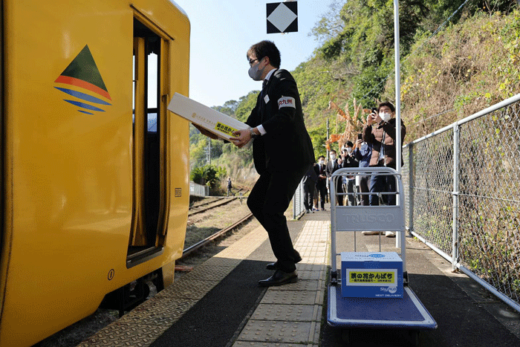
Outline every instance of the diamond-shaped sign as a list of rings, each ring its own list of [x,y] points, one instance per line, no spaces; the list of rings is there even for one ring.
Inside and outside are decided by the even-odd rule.
[[[298,30],[297,1],[290,1],[292,2],[276,3],[269,3],[266,5],[267,19],[267,34],[276,33],[297,32]]]

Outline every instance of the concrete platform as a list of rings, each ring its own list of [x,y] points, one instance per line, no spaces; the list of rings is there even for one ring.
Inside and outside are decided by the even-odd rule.
[[[269,277],[272,272],[265,269],[265,265],[274,260],[266,233],[262,228],[258,228],[179,279],[171,286],[84,342],[79,346],[188,346],[193,347],[278,346],[282,347],[297,346],[343,346],[341,330],[326,326],[326,284],[329,260],[330,212],[317,212],[306,216],[299,221],[289,223],[292,238],[303,259],[298,265],[299,283],[265,289],[257,286],[258,280]],[[471,285],[471,281],[465,275],[451,274],[449,264],[416,240],[408,239],[408,265],[411,287],[439,324],[438,330],[423,333],[420,337],[420,346],[520,346],[520,338],[514,334],[520,331],[520,316],[492,300],[498,308],[490,310],[491,304],[484,305],[478,295],[486,296]],[[410,344],[407,334],[403,331],[359,329],[351,333],[351,346],[405,346]],[[357,251],[378,251],[378,236],[365,236],[357,234]],[[353,251],[353,234],[343,232],[338,239],[338,251]],[[382,238],[382,251],[395,251],[395,239]]]

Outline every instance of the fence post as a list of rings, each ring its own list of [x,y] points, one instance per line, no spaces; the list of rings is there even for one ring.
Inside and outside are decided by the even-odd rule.
[[[414,229],[414,225],[413,227],[414,221],[413,215],[414,211],[414,190],[413,192],[414,186],[414,174],[413,151],[413,145],[411,142],[409,145],[409,161],[408,165],[409,171],[409,183],[408,181],[409,187],[409,207],[408,205],[409,211],[409,232],[410,236],[412,236],[412,232]]]
[[[293,220],[295,220],[297,216],[297,210],[298,200],[299,188],[299,184],[296,190],[294,195],[293,196]]]
[[[459,235],[458,234],[459,196],[459,171],[460,149],[460,126],[456,123],[453,129],[453,194],[453,224],[452,257],[452,270],[457,269],[459,244],[458,239]]]

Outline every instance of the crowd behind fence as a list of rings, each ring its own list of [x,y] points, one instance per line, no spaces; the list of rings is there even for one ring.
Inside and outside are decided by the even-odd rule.
[[[405,217],[407,230],[450,262],[454,269],[459,269],[488,289],[513,308],[520,312],[520,100],[520,94],[498,104],[423,137],[403,147],[403,162],[402,179],[405,196]],[[293,215],[295,219],[305,212],[303,201],[303,185],[299,184],[293,199]]]
[[[405,188],[406,220],[407,229],[459,269],[483,285],[516,310],[520,312],[520,199],[518,195],[520,188],[520,94],[514,97],[417,140],[403,148],[403,184]]]

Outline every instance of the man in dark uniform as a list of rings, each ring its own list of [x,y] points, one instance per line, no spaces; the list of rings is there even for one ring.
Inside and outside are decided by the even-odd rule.
[[[301,260],[299,253],[294,249],[284,214],[303,176],[314,161],[312,142],[305,127],[299,94],[295,80],[288,71],[280,69],[280,53],[272,41],[261,41],[250,48],[246,54],[250,65],[249,76],[256,81],[263,80],[263,88],[257,99],[257,103],[246,122],[252,128],[235,132],[231,141],[239,147],[245,146],[253,137],[253,157],[255,166],[260,177],[253,188],[247,201],[249,208],[268,233],[272,249],[277,261],[268,265],[268,269],[276,270],[272,276],[259,282],[259,286],[271,286],[297,282],[298,278],[295,264]]]
[[[302,180],[304,193],[304,205],[307,213],[314,212],[312,208],[313,200],[314,196],[314,192],[318,178],[318,177],[312,164],[308,169]]]
[[[321,155],[318,159],[318,164],[314,167],[317,177],[318,175],[318,180],[316,184],[316,187],[318,191],[320,196],[320,200],[321,210],[325,212],[325,199],[327,192],[327,186],[326,188],[327,181],[326,170],[325,157]],[[317,204],[316,207],[318,207]]]

